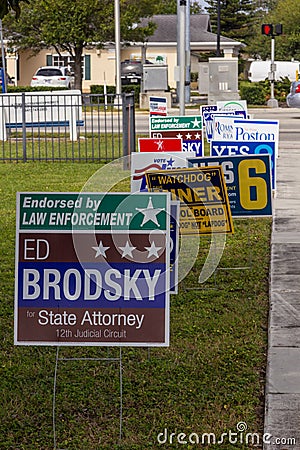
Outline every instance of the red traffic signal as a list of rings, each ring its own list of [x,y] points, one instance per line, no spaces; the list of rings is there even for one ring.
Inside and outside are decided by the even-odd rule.
[[[273,34],[273,25],[271,24],[262,24],[262,34],[269,36],[272,36]]]

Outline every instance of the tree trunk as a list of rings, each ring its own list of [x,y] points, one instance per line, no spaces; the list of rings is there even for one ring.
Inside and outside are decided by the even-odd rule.
[[[82,91],[82,62],[83,46],[77,46],[74,51],[75,55],[74,62],[74,73],[75,81],[74,88],[79,90]]]

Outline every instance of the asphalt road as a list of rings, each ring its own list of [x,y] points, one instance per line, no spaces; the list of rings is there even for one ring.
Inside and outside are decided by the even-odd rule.
[[[258,119],[279,120],[280,140],[283,141],[300,141],[300,109],[283,107],[285,108],[253,108],[248,110],[249,113],[253,118]],[[97,132],[98,129],[107,131],[108,132],[117,132],[122,129],[122,123],[121,116],[115,115],[106,116],[100,113],[100,116],[96,115],[92,118],[90,115],[85,116],[85,127],[86,131],[92,131]],[[144,112],[136,111],[136,133],[138,137],[140,135],[149,136],[149,112]],[[200,108],[194,108],[192,109],[186,108],[185,115],[200,115]],[[179,115],[179,108],[173,108],[169,111],[169,115]]]
[[[252,109],[248,112],[257,119],[268,119],[279,120],[280,141],[293,141],[297,142],[300,141],[300,109],[292,108],[264,108],[259,109]]]
[[[251,116],[256,119],[279,120],[280,140],[283,141],[300,141],[300,109],[292,108],[253,108],[248,111]],[[136,134],[149,134],[149,113],[136,112]],[[200,109],[190,109],[186,108],[185,113],[187,115],[200,115]],[[174,108],[168,113],[171,115],[179,115],[179,110]]]

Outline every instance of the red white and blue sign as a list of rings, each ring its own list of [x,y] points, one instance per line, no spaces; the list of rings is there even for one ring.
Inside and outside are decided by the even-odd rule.
[[[150,115],[154,115],[165,116],[167,115],[167,99],[166,97],[162,97],[150,96],[149,99],[149,109]]]
[[[143,152],[179,152],[183,151],[182,144],[182,139],[178,138],[138,138],[138,151]]]
[[[19,193],[17,199],[16,277],[15,294],[15,344],[36,345],[169,346],[170,237],[170,196],[165,193],[144,193],[136,194],[114,193]]]
[[[187,157],[195,156],[195,152],[178,152],[162,153],[160,154],[156,152],[137,152],[131,154],[131,192],[137,192],[148,191],[145,174],[146,172],[154,170],[170,170],[188,167]]]
[[[197,156],[202,156],[204,152],[203,145],[203,141],[202,116],[178,116],[156,117],[150,117],[149,128],[151,138],[178,138],[183,140],[183,151],[190,152],[195,152]]]

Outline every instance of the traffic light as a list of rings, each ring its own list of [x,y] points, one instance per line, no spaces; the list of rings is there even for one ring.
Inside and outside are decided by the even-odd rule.
[[[262,33],[263,35],[272,36],[273,34],[273,25],[271,24],[262,24],[262,29],[261,27]]]
[[[283,29],[282,24],[276,24],[275,27],[275,34],[277,35],[281,35],[283,33]]]

